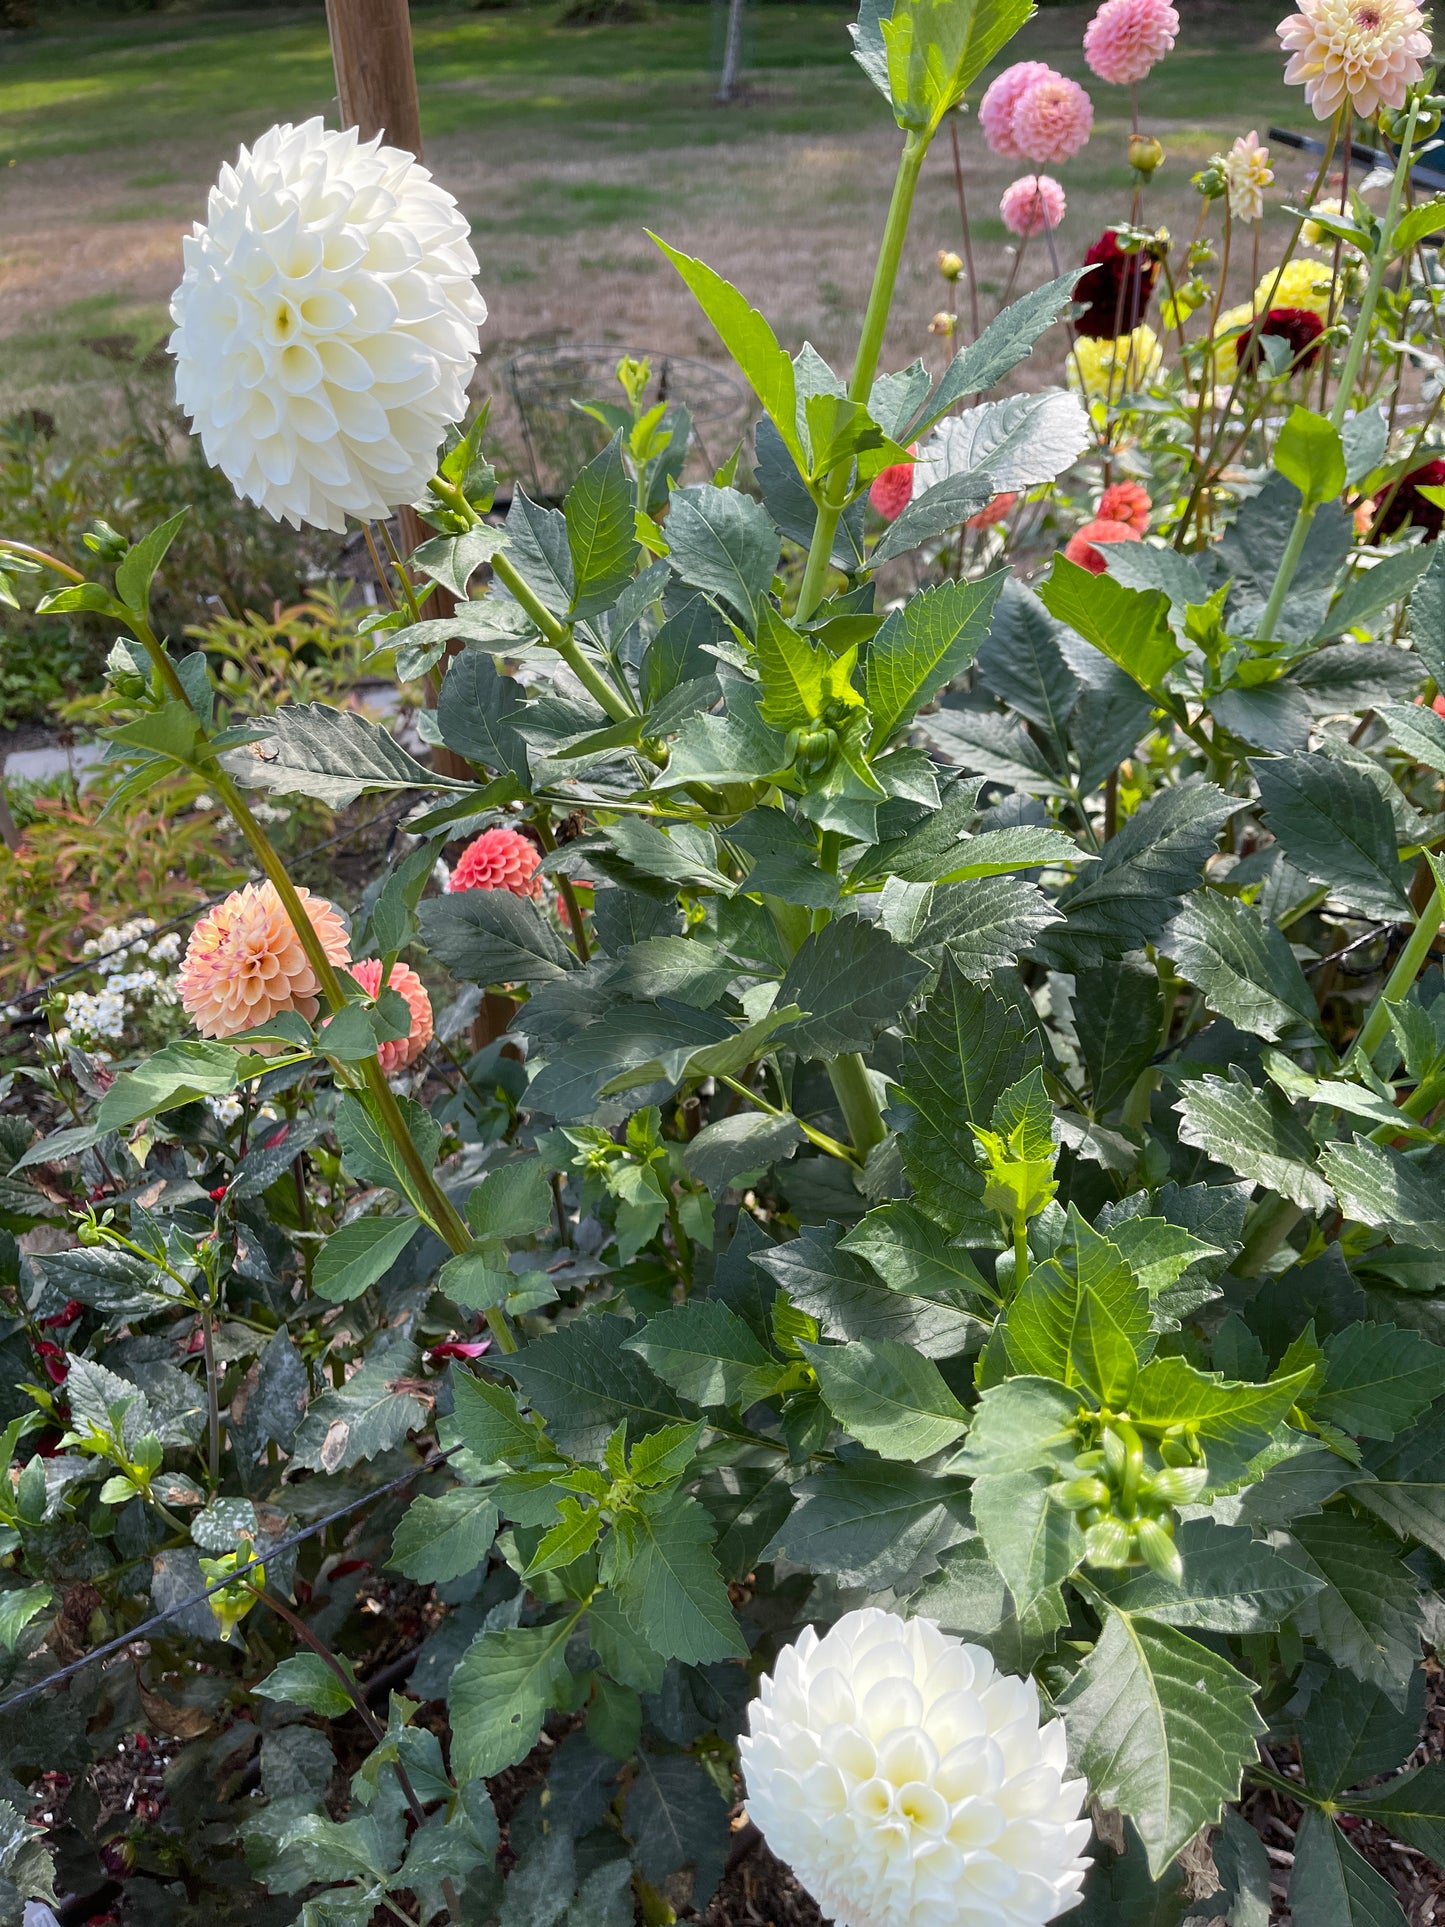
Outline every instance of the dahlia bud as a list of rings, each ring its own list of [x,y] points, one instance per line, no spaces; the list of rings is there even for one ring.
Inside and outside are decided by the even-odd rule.
[[[955,284],[964,272],[964,264],[962,258],[956,252],[940,249],[936,258],[938,270],[945,280]]]
[[[1086,1790],[1082,1780],[1068,1780],[1063,1722],[1043,1724],[1034,1682],[998,1673],[988,1652],[942,1632],[934,1622],[869,1608],[845,1614],[821,1639],[811,1627],[782,1652],[749,1709],[749,1732],[739,1743],[749,1816],[838,1927],[937,1927],[944,1921],[986,1919],[1000,1927],[1038,1927],[1076,1904],[1088,1863],[1081,1855],[1091,1828],[1080,1816]]]
[[[1135,133],[1130,135],[1128,145],[1128,157],[1130,166],[1146,180],[1150,179],[1165,159],[1165,151],[1156,137]]]
[[[949,339],[955,331],[956,319],[952,314],[946,311],[938,311],[929,323],[928,332],[933,335]]]
[[[1208,166],[1191,176],[1191,183],[1206,201],[1222,198],[1227,193],[1228,185],[1222,157],[1215,157]]]

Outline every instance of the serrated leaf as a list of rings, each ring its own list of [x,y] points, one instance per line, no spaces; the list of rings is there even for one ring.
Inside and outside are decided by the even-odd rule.
[[[354,1699],[320,1656],[313,1653],[303,1653],[282,1662],[251,1690],[264,1698],[301,1705],[322,1718],[339,1718],[353,1710]]]
[[[422,901],[419,907],[420,938],[441,964],[463,980],[484,984],[518,981],[532,983],[554,981],[566,976],[574,966],[564,944],[531,902],[505,890],[472,890]]]
[[[973,1314],[948,1302],[892,1290],[878,1283],[870,1267],[839,1247],[837,1225],[806,1227],[799,1238],[757,1254],[753,1262],[779,1284],[794,1309],[814,1319],[825,1337],[846,1341],[883,1339],[902,1344],[930,1357],[952,1356],[968,1348],[976,1335],[979,1321]]]
[[[913,1203],[898,1200],[870,1211],[838,1244],[838,1250],[863,1257],[891,1289],[956,1303],[960,1295],[975,1292],[992,1295],[967,1251],[951,1243],[939,1227]]]
[[[1161,590],[1134,590],[1108,573],[1095,575],[1061,555],[1055,557],[1051,575],[1039,588],[1040,599],[1054,617],[1076,631],[1147,691],[1159,692],[1171,668],[1184,656],[1169,625],[1169,598]]]
[[[1284,935],[1251,905],[1206,889],[1192,895],[1161,937],[1159,949],[1174,961],[1182,977],[1202,992],[1211,1010],[1243,1029],[1274,1042],[1284,1038],[1300,1042],[1318,1035],[1318,1012],[1315,999]]]
[[[584,619],[612,607],[631,581],[639,553],[634,531],[635,516],[634,489],[624,466],[620,430],[597,457],[579,472],[563,503],[575,587],[570,612],[573,619]]]
[[[1392,1885],[1351,1846],[1331,1817],[1315,1808],[1305,1808],[1296,1836],[1295,1855],[1289,1886],[1290,1915],[1315,1927],[1405,1927],[1405,1917]]]
[[[1100,1640],[1058,1701],[1068,1732],[1071,1758],[1087,1777],[1094,1797],[1130,1817],[1146,1848],[1151,1872],[1157,1877],[1200,1828],[1218,1820],[1222,1804],[1237,1797],[1243,1768],[1255,1760],[1255,1741],[1266,1729],[1254,1706],[1249,1681],[1223,1658],[1172,1628],[1116,1610],[1108,1610]]]
[[[744,1409],[773,1393],[784,1367],[768,1354],[745,1322],[720,1301],[699,1298],[657,1314],[623,1348],[642,1357],[653,1372],[681,1396],[702,1407],[735,1406]]]
[[[706,1125],[684,1148],[684,1161],[688,1174],[700,1182],[716,1197],[751,1174],[760,1174],[770,1166],[784,1162],[805,1142],[804,1134],[794,1118],[741,1112]]]
[[[364,792],[422,789],[457,790],[466,786],[440,776],[417,761],[385,730],[351,709],[339,710],[319,702],[278,709],[269,716],[270,737],[249,747],[227,753],[222,760],[232,775],[246,787],[261,787],[275,794],[312,796],[335,810],[344,809]]]
[[[1408,920],[1412,913],[1402,885],[1395,825],[1380,791],[1355,768],[1316,754],[1304,753],[1271,759],[1251,759],[1267,823],[1293,866],[1316,883],[1328,885],[1333,896],[1366,915],[1390,921]]]
[[[555,1330],[508,1359],[507,1368],[560,1444],[579,1456],[598,1456],[615,1426],[626,1421],[634,1436],[686,1416],[671,1392],[636,1353],[626,1348],[634,1328],[622,1318],[603,1313]]]
[[[1196,1432],[1205,1445],[1212,1484],[1221,1485],[1243,1476],[1250,1460],[1266,1447],[1272,1434],[1311,1381],[1309,1368],[1260,1384],[1228,1380],[1222,1374],[1202,1372],[1177,1355],[1156,1356],[1142,1367],[1129,1401],[1132,1417],[1150,1425],[1183,1425]]]
[[[427,1419],[427,1408],[409,1391],[394,1390],[394,1385],[414,1383],[420,1362],[415,1347],[404,1341],[388,1342],[381,1340],[341,1388],[326,1391],[311,1404],[292,1445],[292,1464],[332,1474],[393,1448]]]
[[[1257,1090],[1247,1082],[1210,1076],[1189,1082],[1175,1108],[1180,1116],[1180,1141],[1197,1147],[1232,1170],[1276,1192],[1307,1210],[1321,1210],[1331,1202],[1331,1190],[1315,1161],[1316,1145],[1286,1097],[1272,1085]]]
[[[1087,1391],[1096,1403],[1126,1408],[1139,1366],[1155,1349],[1147,1298],[1118,1249],[1091,1229],[1071,1209],[1067,1238],[1053,1258],[1034,1266],[1010,1306],[1004,1330],[1008,1354],[1016,1371]]]
[[[1419,1654],[1421,1611],[1417,1580],[1388,1534],[1375,1520],[1353,1513],[1338,1503],[1317,1516],[1296,1522],[1292,1534],[1310,1569],[1327,1582],[1325,1588],[1297,1611],[1296,1622],[1300,1630],[1319,1644],[1336,1664],[1384,1692],[1397,1706],[1404,1705]]]
[[[601,1574],[649,1645],[661,1656],[695,1664],[746,1656],[747,1646],[738,1627],[713,1548],[713,1528],[699,1501],[675,1491],[664,1494],[644,1494],[616,1528],[605,1546]]]
[[[777,997],[778,1006],[795,1005],[808,1014],[789,1028],[780,1038],[804,1055],[828,1058],[869,1046],[880,1029],[894,1020],[927,975],[927,968],[875,924],[851,915],[837,919],[807,937],[790,964]]]
[[[456,1370],[452,1375],[455,1423],[463,1444],[485,1465],[501,1463],[523,1468],[533,1466],[554,1456],[536,1418],[523,1417],[513,1391],[471,1372]]]
[[[154,576],[190,510],[182,509],[145,536],[128,551],[117,567],[115,576],[116,590],[127,607],[142,616],[147,615],[150,590]]]
[[[763,1560],[784,1556],[800,1565],[833,1575],[843,1583],[876,1590],[902,1581],[908,1574],[926,1575],[945,1548],[969,1536],[966,1480],[926,1472],[918,1467],[861,1457],[824,1466],[794,1486],[797,1504],[760,1555]]]
[[[461,1486],[436,1498],[421,1495],[413,1500],[397,1526],[393,1537],[390,1564],[420,1584],[445,1583],[472,1573],[485,1559],[494,1539],[498,1522],[497,1508],[485,1492]]]
[[[1346,484],[1346,456],[1339,432],[1329,420],[1298,404],[1294,406],[1279,431],[1273,453],[1273,466],[1300,491],[1306,507],[1311,509],[1341,494]]]
[[[525,1155],[491,1167],[468,1195],[466,1209],[468,1223],[479,1239],[515,1239],[539,1234],[547,1230],[552,1220],[553,1198],[547,1170],[538,1156]]]
[[[420,1220],[413,1217],[367,1217],[341,1227],[329,1235],[318,1251],[312,1273],[312,1287],[319,1296],[335,1303],[355,1298],[382,1277],[395,1264],[420,1227]]]
[[[1006,570],[974,582],[948,582],[921,591],[888,616],[870,643],[866,671],[866,695],[872,718],[871,748],[876,752],[911,718],[919,704],[963,672],[973,660],[988,630],[995,604],[1007,574]]]
[[[1445,1251],[1445,1202],[1434,1169],[1387,1147],[1356,1136],[1349,1144],[1337,1143],[1326,1145],[1319,1156],[1345,1215],[1356,1222],[1386,1229],[1397,1239]]]
[[[1143,1071],[1150,1065],[1160,1040],[1165,1005],[1156,970],[1139,961],[1126,958],[1075,973],[1074,1021],[1091,1086],[1094,1114],[1106,1115],[1124,1102]]]
[[[565,1619],[538,1626],[484,1632],[468,1649],[453,1672],[447,1694],[451,1725],[451,1767],[459,1786],[479,1777],[491,1777],[523,1759],[537,1741],[546,1712],[557,1702],[568,1679],[565,1654],[572,1623]]]
[[[1415,1331],[1383,1324],[1359,1323],[1324,1338],[1325,1384],[1310,1406],[1311,1415],[1356,1436],[1387,1440],[1406,1430],[1435,1400],[1445,1379],[1445,1352]]]
[[[914,422],[910,431],[914,436],[929,429],[938,418],[970,395],[986,392],[1023,360],[1069,304],[1074,287],[1085,269],[1078,268],[1040,285],[1001,310],[975,339],[956,354],[929,401],[924,417]]]
[[[1410,1694],[1404,1709],[1394,1706],[1378,1688],[1364,1687],[1343,1670],[1332,1670],[1313,1693],[1298,1726],[1305,1785],[1318,1796],[1333,1797],[1380,1774],[1393,1772],[1417,1746],[1425,1716],[1425,1675],[1419,1667],[1412,1677]]]
[[[102,1130],[123,1130],[143,1118],[208,1095],[222,1095],[230,1091],[245,1060],[233,1045],[190,1039],[175,1039],[131,1071],[119,1075],[102,1098],[95,1121]]]
[[[530,788],[532,778],[527,744],[516,728],[516,718],[525,710],[525,693],[517,679],[499,672],[489,651],[468,647],[455,656],[448,666],[437,698],[437,725],[445,746],[485,768],[514,774],[525,790]]]
[[[1247,1528],[1224,1526],[1207,1517],[1188,1520],[1179,1527],[1175,1542],[1183,1562],[1183,1582],[1177,1585],[1147,1570],[1121,1575],[1090,1575],[1116,1608],[1164,1624],[1234,1635],[1271,1631],[1279,1626],[1297,1607],[1321,1589],[1321,1580],[1289,1562],[1264,1541],[1253,1538]]]
[[[775,575],[782,548],[777,533],[762,507],[754,499],[731,489],[691,487],[674,492],[668,516],[669,564],[686,583],[719,600],[751,627]]]
[[[916,1462],[928,1458],[960,1436],[969,1421],[967,1413],[948,1388],[937,1366],[905,1345],[885,1339],[865,1339],[842,1345],[802,1344],[802,1352],[815,1369],[823,1399],[853,1437],[885,1458]]]
[[[709,1772],[691,1753],[656,1754],[644,1748],[637,1754],[635,1775],[624,1804],[624,1826],[633,1844],[638,1867],[646,1879],[658,1887],[686,1867],[695,1868],[692,1891],[694,1909],[701,1913],[713,1895],[731,1849],[727,1806]],[[631,1897],[628,1893],[628,1923],[630,1927]]]

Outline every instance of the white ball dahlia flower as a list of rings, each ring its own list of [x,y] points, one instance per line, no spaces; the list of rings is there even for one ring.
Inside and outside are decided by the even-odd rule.
[[[378,518],[421,494],[432,475],[444,430],[463,416],[487,306],[473,283],[478,267],[458,205],[407,152],[327,129],[320,119],[274,127],[224,169],[209,196],[207,218],[184,241],[185,272],[171,302],[177,395],[208,456],[243,496],[291,525],[341,530],[347,517]]]
[[[1089,1862],[1080,1856],[1091,1827],[1080,1815],[1086,1791],[1083,1780],[1068,1780],[1063,1722],[1043,1726],[1034,1682],[998,1673],[986,1650],[943,1633],[935,1623],[870,1608],[845,1614],[822,1639],[808,1627],[761,1682],[740,1747],[750,1818],[838,1927],[1040,1927],[1076,1904]]]

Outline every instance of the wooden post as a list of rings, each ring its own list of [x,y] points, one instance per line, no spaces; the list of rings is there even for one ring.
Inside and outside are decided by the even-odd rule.
[[[342,125],[356,127],[363,141],[381,133],[386,142],[422,157],[420,113],[407,0],[325,0]],[[397,509],[401,553],[409,555],[430,534],[409,504]],[[473,771],[465,759],[440,746],[433,750],[433,765],[440,774],[456,778],[471,778]],[[427,616],[444,617],[454,613],[457,600],[438,585],[428,601]],[[435,703],[436,678],[428,677],[428,696]]]

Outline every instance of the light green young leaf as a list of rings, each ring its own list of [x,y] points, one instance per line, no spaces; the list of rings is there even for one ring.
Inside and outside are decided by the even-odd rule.
[[[224,1095],[234,1087],[238,1071],[246,1061],[233,1045],[180,1038],[155,1053],[132,1072],[122,1073],[106,1092],[96,1113],[96,1123],[104,1130],[123,1130],[141,1119],[208,1095]]]
[[[337,1719],[352,1710],[354,1703],[352,1697],[319,1655],[307,1651],[282,1662],[251,1690],[262,1697],[301,1705],[320,1717]],[[339,1662],[349,1672],[345,1659]]]
[[[1327,418],[1296,404],[1277,437],[1273,459],[1275,468],[1300,491],[1307,510],[1340,495],[1346,484],[1346,456],[1339,432]]]
[[[128,609],[144,618],[148,611],[150,587],[156,572],[190,510],[182,509],[136,543],[118,565],[115,579],[117,592]]]
[[[1169,622],[1169,597],[1161,590],[1142,591],[1129,588],[1108,574],[1095,575],[1059,554],[1048,579],[1039,586],[1038,595],[1052,615],[1078,632],[1150,693],[1160,692],[1170,669],[1182,658],[1183,652],[1175,640]]]
[[[574,587],[570,616],[581,620],[612,607],[632,579],[639,552],[635,534],[634,489],[623,463],[620,430],[604,450],[578,474],[563,503],[573,567]]]
[[[835,657],[824,645],[798,633],[778,613],[766,597],[758,605],[757,659],[763,699],[759,713],[764,722],[774,728],[788,730],[818,721],[828,709],[862,708],[863,700],[850,680],[858,657],[856,644]]]
[[[932,133],[997,53],[1030,17],[1033,0],[896,0],[891,16],[879,21],[887,55],[887,71],[896,117],[901,128]]]
[[[823,1399],[853,1437],[885,1458],[917,1462],[930,1457],[959,1437],[967,1426],[968,1415],[948,1388],[937,1365],[908,1346],[885,1339],[861,1339],[844,1345],[802,1344],[802,1352],[816,1370]]]
[[[913,715],[919,704],[968,668],[988,632],[995,604],[1008,572],[1001,571],[975,582],[948,582],[921,591],[888,616],[869,645],[865,688],[872,719],[871,750],[876,753]]]

